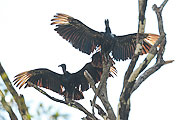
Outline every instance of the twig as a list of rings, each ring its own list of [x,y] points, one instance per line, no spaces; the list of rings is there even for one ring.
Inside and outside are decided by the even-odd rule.
[[[107,115],[101,107],[97,104],[95,104],[94,107],[98,110],[98,114],[105,120],[110,120]],[[92,100],[91,102],[90,100],[91,104],[93,104]]]
[[[2,91],[0,89],[0,97],[1,95],[0,100],[4,108],[8,113],[11,119],[12,120],[18,120],[17,116],[15,114],[10,105],[6,102],[5,97]]]
[[[168,1],[169,0],[164,0],[164,2],[159,6],[161,7],[157,7],[157,6],[155,3],[152,8],[155,12],[157,16],[158,22],[159,33],[161,34],[165,34],[163,24],[162,15],[162,11],[164,7]],[[166,41],[166,37],[163,42],[160,44],[160,48],[159,51],[157,55],[157,60],[161,60],[159,61],[163,60],[163,56],[165,49]]]
[[[93,89],[94,93],[96,93],[96,88],[95,83],[92,77],[88,72],[86,69],[84,72],[84,75],[88,81],[88,83],[89,83],[91,88]],[[91,101],[89,102],[91,102],[92,110],[93,114],[95,114],[94,111],[95,103]]]
[[[169,0],[164,0],[164,2],[159,6],[161,7],[157,7],[157,6],[155,3],[152,8],[155,12],[157,16],[158,22],[158,26],[160,34],[166,33],[164,31],[162,17],[162,11],[164,7],[168,1]]]
[[[131,94],[144,82],[147,78],[159,69],[162,68],[160,67],[166,64],[172,63],[174,60],[169,60],[171,61],[165,61],[163,64],[162,62],[154,65],[143,73],[138,79],[134,85],[132,90]]]
[[[0,62],[0,74],[8,90],[9,90],[18,106],[18,109],[20,113],[23,120],[30,120],[30,117],[27,106],[26,106],[24,98],[21,94],[20,97],[12,85],[8,77],[1,64]]]
[[[75,108],[85,113],[86,115],[94,120],[99,120],[97,118],[86,109],[79,103],[75,101],[67,101],[69,102],[61,100],[53,97],[48,94],[43,90],[39,88],[39,87],[35,85],[30,82],[28,82],[28,86],[29,85],[35,88],[35,89],[49,98],[54,101],[62,103]]]

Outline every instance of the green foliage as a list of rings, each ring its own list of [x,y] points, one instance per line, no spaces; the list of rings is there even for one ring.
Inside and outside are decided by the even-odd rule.
[[[48,120],[58,120],[60,118],[64,120],[68,120],[69,116],[68,114],[62,114],[58,112],[60,111],[56,109],[55,111],[53,108],[53,106],[49,106],[47,107],[43,105],[45,104],[41,103],[40,102],[39,106],[38,106],[36,111],[37,115],[33,116],[35,117],[33,118],[38,117],[38,119],[41,119],[43,116],[47,116],[45,117],[50,119]]]

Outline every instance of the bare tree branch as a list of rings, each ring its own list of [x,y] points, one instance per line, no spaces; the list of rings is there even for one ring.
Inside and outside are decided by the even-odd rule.
[[[141,54],[142,48],[142,43],[143,41],[139,39],[139,35],[137,33],[137,43],[135,52],[128,68],[125,74],[124,81],[124,85],[123,85],[124,87],[131,74],[132,73],[137,61],[139,57],[140,52]],[[145,13],[147,4],[147,0],[140,0],[138,1],[139,3],[139,16],[138,29],[138,33],[144,33],[145,25],[145,21],[146,21],[145,17]]]
[[[135,82],[136,82],[136,79],[141,72],[145,69],[154,57],[156,55],[157,51],[157,47],[162,41],[165,37],[165,35],[160,35],[160,38],[158,40],[150,50],[147,56],[144,60],[139,66],[130,76],[127,83],[123,88],[123,90],[120,97],[120,108],[119,108],[120,119],[125,120],[129,119],[128,118],[129,113],[130,109],[130,98],[131,92]]]
[[[164,7],[168,1],[169,0],[165,0],[160,6],[161,7],[157,7],[157,5],[153,5],[153,9],[155,12],[157,16],[158,21],[158,25],[160,36],[161,36],[154,46],[153,45],[153,49],[149,52],[152,52],[158,45],[159,43],[160,45],[160,47],[158,52],[157,53],[157,59],[155,65],[154,65],[143,73],[138,79],[135,84],[132,90],[133,93],[142,83],[143,82],[151,75],[159,69],[164,65],[170,63],[171,63],[175,60],[171,60],[165,61],[163,59],[163,55],[165,50],[166,40],[165,34],[163,26],[162,13],[162,11]],[[148,65],[144,65],[144,69],[146,66]],[[163,36],[165,37],[162,38],[162,36]]]
[[[89,83],[91,88],[92,88],[94,92],[95,94],[97,90],[95,84],[95,83],[92,77],[88,72],[86,69],[84,72],[84,75],[88,81],[88,83]],[[92,110],[93,114],[96,114],[94,113],[95,101],[89,101],[91,102]],[[93,98],[93,100],[94,100],[94,99]]]
[[[140,54],[142,50],[142,40],[140,40],[138,34],[137,35],[137,43],[135,52],[128,68],[125,74],[124,80],[123,89],[120,96],[118,107],[118,118],[116,119],[121,120],[127,120],[129,115],[130,107],[130,92],[135,82],[136,81],[128,82],[128,80],[131,75],[133,71]],[[145,13],[147,4],[147,0],[139,0],[139,18],[138,29],[138,33],[144,33],[145,25]]]
[[[138,33],[144,33],[145,25],[146,21],[145,17],[145,13],[147,4],[147,0],[138,0],[139,4],[139,18],[138,29]]]
[[[103,58],[104,57],[102,61],[103,67],[103,72],[101,76],[100,82],[97,89],[96,90],[95,95],[93,99],[94,104],[96,100],[96,96],[97,97],[99,93],[101,88],[102,88],[102,86],[106,87],[106,83],[109,73],[110,65],[111,65],[108,58],[110,57],[108,56],[107,55],[108,59],[107,57],[105,62],[105,57],[103,54]],[[103,93],[107,94],[107,90]],[[108,65],[107,63],[108,61]]]
[[[128,118],[129,113],[130,109],[130,97],[133,91],[134,91],[140,86],[142,82],[159,69],[165,64],[172,63],[173,61],[174,60],[164,61],[163,59],[163,55],[165,50],[166,40],[166,36],[163,27],[163,25],[161,13],[164,7],[168,0],[165,0],[161,5],[160,7],[157,7],[157,5],[153,5],[153,9],[156,13],[157,15],[159,28],[160,36],[158,40],[156,42],[151,48],[147,56],[144,60],[134,72],[132,72],[133,70],[132,68],[128,68],[132,73],[126,74],[125,75],[123,90],[120,97],[120,102],[118,108],[118,120],[122,119],[123,120],[127,120]],[[152,67],[150,68],[141,75],[137,81],[136,80],[136,79],[139,75],[148,65],[154,57],[157,53],[157,59],[156,64]],[[139,0],[139,11],[139,15],[143,15],[144,18],[145,14],[141,13],[146,11],[145,10],[144,6],[147,5],[147,0]],[[141,21],[140,18],[142,19],[142,17],[139,17],[139,26],[140,28],[141,23],[146,23]],[[158,52],[157,50],[157,47],[160,43],[160,47]],[[141,28],[137,29],[140,30],[144,30]],[[145,5],[140,5],[143,3]],[[135,66],[130,64],[130,66]],[[125,80],[128,78],[128,81]],[[144,19],[145,21],[145,18]],[[135,62],[134,63],[135,65]]]
[[[98,114],[105,120],[110,120],[107,115],[105,111],[97,104],[95,104],[94,107],[98,110]],[[90,101],[92,105],[92,103],[94,102]]]
[[[12,85],[8,77],[1,64],[0,62],[0,74],[8,90],[9,90],[18,106],[18,109],[20,113],[23,120],[30,120],[30,116],[28,110],[28,109],[25,103],[24,98],[21,94],[20,97]]]
[[[166,64],[171,63],[174,61],[172,60],[169,61],[165,61],[164,63],[160,62],[160,63],[154,65],[143,73],[138,79],[134,85],[132,90],[132,94],[142,83],[143,82],[151,75],[159,69],[162,68],[160,67]]]
[[[91,102],[91,104],[93,111],[94,114],[94,107],[96,107],[98,111],[98,113],[104,120],[108,120],[109,118],[108,117],[102,108],[93,101],[89,101]],[[90,74],[89,74],[87,70],[86,71],[85,69],[84,74],[86,78],[90,84],[91,87],[96,94],[97,89],[96,89],[94,81]],[[99,94],[99,98],[103,100],[100,95]]]
[[[101,76],[100,82],[97,89],[95,89],[95,93],[92,103],[92,107],[94,107],[97,95],[99,97],[108,114],[109,119],[114,120],[116,119],[116,117],[112,107],[108,100],[107,89],[107,80],[109,76],[110,65],[111,66],[112,65],[112,61],[109,59],[109,55],[103,55],[102,63],[103,67],[103,72]],[[91,81],[93,80],[88,80]],[[93,109],[94,111],[94,108]]]
[[[103,59],[103,72],[101,76],[101,78],[100,85],[102,81],[102,86],[100,90],[99,91],[98,97],[99,97],[108,114],[108,118],[111,120],[115,120],[116,118],[115,114],[111,105],[108,100],[107,89],[107,80],[109,76],[109,74],[110,66],[112,65],[112,61],[109,60],[109,54],[108,56],[107,54],[108,57],[105,57],[108,59]]]
[[[162,17],[162,11],[164,7],[168,1],[169,0],[164,0],[164,2],[159,6],[161,7],[157,7],[157,6],[155,3],[152,8],[155,12],[157,16],[158,22],[158,26],[160,34],[166,33],[164,31]]]

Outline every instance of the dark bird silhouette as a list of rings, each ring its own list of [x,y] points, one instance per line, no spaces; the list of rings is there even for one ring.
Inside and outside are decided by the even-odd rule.
[[[28,71],[21,73],[15,76],[14,85],[19,86],[19,90],[22,86],[29,87],[28,82],[30,82],[40,87],[46,88],[51,90],[64,96],[66,100],[70,100],[72,99],[76,100],[83,99],[84,97],[82,92],[85,91],[87,91],[89,88],[89,84],[87,80],[84,75],[84,71],[86,70],[89,72],[93,79],[96,84],[98,81],[99,83],[102,72],[102,61],[93,63],[96,61],[102,60],[98,58],[101,58],[101,53],[100,52],[96,53],[95,53],[92,58],[92,61],[86,64],[82,69],[75,73],[71,73],[66,70],[66,65],[64,64],[59,65],[59,67],[62,67],[63,73],[64,74],[59,74],[50,70],[45,68],[41,68]],[[112,75],[113,72],[116,76],[116,68],[112,65],[111,70],[110,68],[109,76],[113,76]]]
[[[87,26],[77,19],[74,18],[68,15],[60,13],[58,13],[58,14],[54,16],[55,18],[51,20],[54,21],[50,24],[52,25],[56,25],[55,31],[61,36],[65,39],[72,44],[72,46],[87,54],[91,54],[97,47],[101,47],[102,54],[103,53],[108,53],[112,52],[112,55],[115,60],[125,60],[133,57],[136,45],[136,39],[137,33],[125,35],[123,36],[115,36],[117,35],[111,33],[111,30],[109,26],[109,21],[107,18],[105,21],[105,32],[99,32],[92,29]],[[142,53],[145,54],[148,52],[151,47],[159,37],[159,35],[151,34],[139,34],[139,38],[144,40],[143,45],[142,43],[143,50],[142,48]]]

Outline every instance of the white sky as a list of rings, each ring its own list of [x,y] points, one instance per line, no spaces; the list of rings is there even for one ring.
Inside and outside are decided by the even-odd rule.
[[[15,74],[29,70],[39,68],[47,68],[59,73],[63,73],[57,66],[63,63],[67,64],[67,70],[71,72],[75,72],[83,67],[87,62],[91,61],[90,56],[82,53],[75,49],[67,42],[60,37],[54,30],[55,26],[50,26],[51,20],[56,13],[64,13],[80,20],[90,27],[98,31],[104,31],[105,26],[104,23],[104,19],[109,19],[112,32],[117,35],[122,35],[137,32],[138,14],[138,0],[90,0],[88,1],[82,0],[8,0],[0,0],[0,7],[0,61],[9,76],[11,81],[13,81]],[[179,59],[179,36],[178,38],[179,30],[179,19],[177,11],[180,11],[178,4],[178,0],[168,2],[163,11],[163,18],[165,31],[167,35],[167,40],[166,51],[164,57],[165,60],[175,60],[175,62],[171,64],[163,66],[161,69],[147,79],[138,90],[134,92],[131,98],[131,108],[129,120],[179,120],[180,96],[179,92],[180,90],[179,83],[180,85],[179,72],[178,67],[180,67]],[[18,93],[23,94],[27,103],[30,108],[30,113],[34,114],[34,110],[39,102],[44,102],[47,106],[52,105],[62,113],[69,113],[71,116],[71,120],[79,120],[86,115],[77,110],[55,102],[49,99],[45,96],[39,93],[32,88],[18,90]],[[124,61],[116,62],[116,67],[118,70],[118,77],[112,78],[108,80],[108,87],[109,99],[114,109],[115,113],[117,113],[117,106],[122,86],[124,74],[129,64],[130,60]],[[154,11],[152,11],[152,5],[156,3],[159,7],[163,0],[149,0],[146,15],[146,28],[145,32],[158,34],[157,19]],[[78,102],[82,103],[87,109],[91,110],[89,101],[94,95],[91,89],[84,93],[85,99]],[[55,97],[64,98],[55,94]],[[141,61],[146,55],[140,57]],[[153,65],[154,60],[151,65]]]

